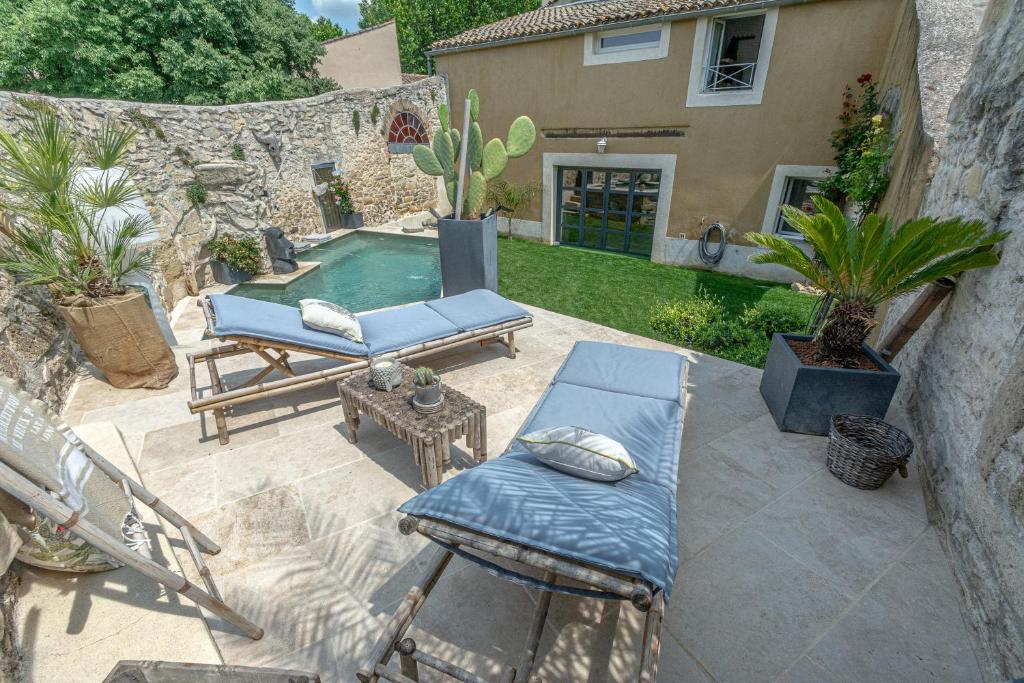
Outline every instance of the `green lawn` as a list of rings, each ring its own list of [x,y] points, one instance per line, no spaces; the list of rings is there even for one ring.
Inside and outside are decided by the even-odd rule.
[[[701,288],[722,299],[729,312],[738,315],[748,306],[762,302],[790,310],[806,320],[811,315],[816,298],[794,292],[788,286],[712,272],[654,263],[644,259],[573,247],[556,247],[523,240],[501,238],[499,242],[500,292],[511,299],[624,331],[670,342],[652,328],[650,320],[653,308],[659,302],[688,300]]]

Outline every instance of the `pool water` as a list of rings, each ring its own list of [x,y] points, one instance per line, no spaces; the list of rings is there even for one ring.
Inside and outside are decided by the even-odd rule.
[[[242,284],[231,290],[230,294],[297,307],[301,299],[314,298],[333,302],[355,312],[371,310],[440,297],[441,279],[438,245],[436,239],[358,232],[303,252],[298,256],[301,261],[316,261],[322,263],[318,269],[285,286]]]

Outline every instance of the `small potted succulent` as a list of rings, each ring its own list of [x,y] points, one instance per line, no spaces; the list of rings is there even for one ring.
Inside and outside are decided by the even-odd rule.
[[[341,227],[347,229],[354,229],[363,227],[363,213],[355,211],[351,196],[351,182],[340,176],[335,176],[328,184],[328,188],[341,215]]]
[[[438,410],[443,400],[440,378],[431,368],[421,367],[415,370],[413,383],[415,391],[413,401],[414,408],[421,412],[434,412]]]
[[[238,284],[250,280],[260,269],[262,258],[262,250],[258,240],[253,236],[237,237],[230,235],[226,235],[210,241],[207,245],[212,257],[210,265],[214,280],[221,284]]]

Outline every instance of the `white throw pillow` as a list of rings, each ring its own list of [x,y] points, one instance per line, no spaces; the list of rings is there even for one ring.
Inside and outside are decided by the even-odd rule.
[[[343,307],[330,302],[314,299],[302,299],[300,303],[301,316],[304,324],[316,330],[345,337],[359,343],[363,342],[361,326],[357,317],[351,312]]]
[[[626,449],[614,439],[581,427],[562,426],[543,429],[517,437],[533,455],[547,465],[571,475],[598,481],[618,481],[639,470]]]

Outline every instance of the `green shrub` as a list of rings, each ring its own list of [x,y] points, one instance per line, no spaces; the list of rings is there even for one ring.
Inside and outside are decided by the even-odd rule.
[[[688,347],[700,350],[710,350],[718,348],[722,344],[721,336],[726,317],[726,310],[722,298],[711,295],[701,287],[692,298],[675,302],[657,304],[651,319],[651,325],[654,330],[672,341]]]
[[[726,307],[723,299],[700,288],[693,297],[682,301],[660,303],[655,306],[651,319],[652,328],[669,341],[692,349],[756,367],[763,367],[772,334],[778,332],[800,332],[807,326],[799,315],[776,306],[760,303],[746,307],[739,316],[732,315]]]
[[[192,205],[197,205],[204,204],[207,199],[207,192],[204,186],[199,181],[192,181],[186,187],[186,196]]]
[[[244,161],[246,157],[244,150],[239,143],[233,143],[231,154],[231,160]]]
[[[359,111],[353,111],[352,118],[352,124],[355,132],[358,136],[360,130],[361,122],[360,115]]]
[[[808,321],[793,311],[769,304],[759,303],[746,308],[738,320],[743,327],[762,333],[766,339],[770,339],[774,333],[797,333],[805,331],[808,326]]]
[[[213,258],[224,263],[233,268],[252,274],[259,272],[262,261],[262,249],[258,240],[252,236],[238,237],[229,235],[209,241],[207,246]]]

